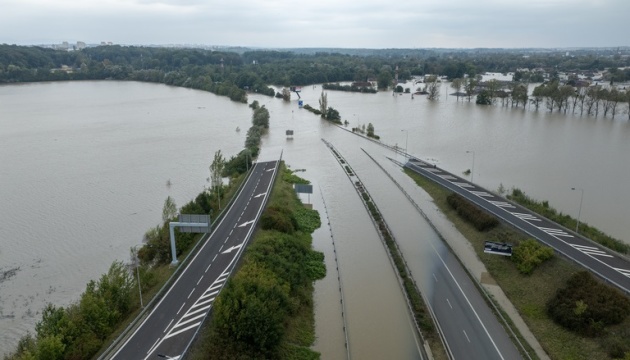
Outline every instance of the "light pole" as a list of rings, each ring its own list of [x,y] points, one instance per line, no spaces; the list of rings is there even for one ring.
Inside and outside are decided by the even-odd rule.
[[[407,148],[408,144],[408,129],[403,129],[400,131],[404,131],[406,134],[405,151],[405,155],[406,159],[408,157],[407,153],[408,147]]]
[[[471,182],[474,182],[474,170],[475,156],[475,152],[471,150],[467,150],[466,153],[472,153],[472,161],[471,178]]]
[[[141,308],[143,308],[143,299],[141,289],[141,285],[139,272],[139,268],[140,262],[139,262],[137,246],[131,247],[131,251],[134,257],[134,261],[136,269],[139,293]]]
[[[571,190],[580,190],[581,192],[580,204],[579,209],[578,215],[575,232],[578,233],[578,229],[580,221],[581,211],[583,199],[584,191],[584,190],[585,189],[572,187]]]

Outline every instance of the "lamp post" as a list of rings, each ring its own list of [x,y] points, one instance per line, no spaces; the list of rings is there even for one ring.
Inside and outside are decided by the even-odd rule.
[[[131,251],[134,257],[134,261],[136,269],[139,293],[141,308],[143,308],[143,299],[141,289],[141,285],[139,272],[139,268],[140,262],[139,262],[137,246],[131,247]]]
[[[471,182],[474,182],[474,170],[475,156],[475,152],[471,150],[467,150],[466,153],[472,153],[472,160],[471,177]]]
[[[400,131],[404,131],[406,134],[405,151],[405,156],[407,159],[408,155],[408,146],[407,148],[408,142],[408,129],[403,129]]]
[[[581,191],[581,195],[579,209],[578,215],[575,232],[578,233],[578,229],[580,221],[581,212],[583,200],[584,190],[585,189],[572,187],[571,190],[579,190]]]

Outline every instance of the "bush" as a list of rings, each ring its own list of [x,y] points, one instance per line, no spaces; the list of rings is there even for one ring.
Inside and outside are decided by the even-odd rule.
[[[630,301],[616,289],[600,283],[589,273],[585,271],[580,271],[572,276],[567,282],[565,287],[558,290],[555,295],[547,304],[547,312],[554,321],[567,329],[586,336],[597,336],[602,334],[607,326],[621,323],[630,313]]]
[[[554,254],[553,249],[543,245],[533,239],[529,239],[522,242],[513,249],[512,259],[516,264],[517,269],[523,274],[530,275],[538,265],[547,260],[552,258]]]
[[[474,226],[478,231],[487,231],[497,226],[499,222],[496,218],[486,213],[486,212],[474,205],[458,194],[452,193],[447,198],[448,203],[457,213],[460,216]]]
[[[296,231],[297,226],[297,222],[293,215],[287,208],[283,208],[271,206],[261,215],[260,221],[261,227],[266,230],[276,230],[285,233],[290,234]]]

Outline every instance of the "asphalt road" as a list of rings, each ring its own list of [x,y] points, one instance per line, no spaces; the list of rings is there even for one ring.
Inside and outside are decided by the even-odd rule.
[[[229,277],[248,242],[269,196],[278,166],[278,161],[256,163],[240,193],[224,217],[209,236],[204,239],[205,243],[183,271],[170,289],[135,331],[111,358],[124,360],[135,359],[151,359],[158,358],[158,354],[177,360],[186,350],[205,317],[210,311],[214,301]]]
[[[505,330],[457,259],[447,248],[439,253],[436,249],[436,254],[439,258],[432,274],[434,282],[434,289],[429,301],[445,339],[451,352],[452,359],[480,360],[521,359],[522,357]]]
[[[517,204],[511,202],[444,170],[413,158],[404,166],[414,171],[457,193],[506,222],[516,227],[589,270],[625,293],[630,294],[630,261],[620,256],[614,252],[579,235]]]

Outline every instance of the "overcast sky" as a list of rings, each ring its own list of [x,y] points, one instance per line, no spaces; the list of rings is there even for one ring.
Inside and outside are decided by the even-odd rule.
[[[89,44],[110,41],[117,44],[189,44],[273,47],[420,48],[429,47],[605,47],[630,45],[630,0],[310,0],[107,0],[0,0],[0,43],[27,45],[83,41]]]

